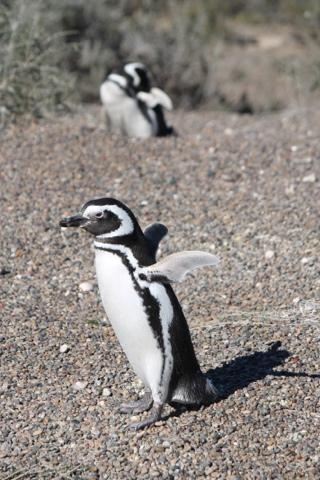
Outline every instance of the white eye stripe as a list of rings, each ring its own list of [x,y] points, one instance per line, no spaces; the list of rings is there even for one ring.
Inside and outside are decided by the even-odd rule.
[[[134,86],[138,86],[140,82],[140,78],[136,71],[136,68],[140,68],[142,69],[146,68],[140,63],[131,63],[126,65],[125,65],[124,69],[126,73],[132,77]]]
[[[84,217],[89,219],[95,216],[100,213],[102,213],[106,210],[111,212],[116,215],[121,223],[117,229],[107,233],[99,235],[98,238],[108,238],[127,235],[134,231],[134,225],[132,219],[126,211],[120,207],[116,205],[104,205],[100,206],[96,205],[89,205],[83,213]]]

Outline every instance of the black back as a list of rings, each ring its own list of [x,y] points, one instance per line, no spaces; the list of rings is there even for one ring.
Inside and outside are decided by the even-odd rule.
[[[173,127],[167,125],[164,114],[163,109],[161,105],[155,105],[157,106],[152,109],[155,113],[157,121],[158,130],[157,132],[157,136],[161,137],[171,135],[176,135],[176,133]]]

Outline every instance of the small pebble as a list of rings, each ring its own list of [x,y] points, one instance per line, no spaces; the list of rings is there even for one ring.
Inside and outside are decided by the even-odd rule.
[[[310,259],[308,257],[304,257],[301,259],[301,263],[304,265],[308,263]]]
[[[314,183],[316,181],[316,177],[314,173],[311,173],[311,174],[304,176],[302,180],[305,183]]]
[[[76,382],[72,385],[72,387],[75,391],[79,391],[85,389],[87,385],[87,382],[78,381]]]
[[[268,259],[268,260],[273,258],[275,254],[274,251],[271,250],[267,250],[265,253],[265,258]]]
[[[102,396],[107,397],[111,396],[112,394],[111,390],[110,389],[106,387],[107,388],[104,388],[102,392]]]
[[[60,353],[65,353],[69,351],[70,349],[69,345],[65,344],[63,344],[62,346],[61,344],[59,351],[60,349]]]
[[[1,267],[0,270],[0,275],[3,276],[9,274],[11,272],[9,268],[5,267]]]
[[[291,186],[288,186],[285,190],[286,195],[293,195],[295,191],[295,186],[293,185],[289,185]]]
[[[79,285],[79,289],[83,292],[89,292],[93,290],[94,286],[92,282],[83,282]]]

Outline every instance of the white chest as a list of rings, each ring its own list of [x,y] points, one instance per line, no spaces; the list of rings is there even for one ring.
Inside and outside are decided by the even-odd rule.
[[[136,100],[130,97],[114,83],[106,81],[101,85],[100,92],[101,99],[112,126],[113,130],[120,130],[128,136],[143,138],[147,138],[155,134],[157,129],[155,122],[155,117],[154,112],[150,109],[149,114],[151,123],[147,120],[140,110]]]
[[[149,122],[140,110],[135,100],[130,105],[126,112],[124,119],[125,124],[125,128],[127,135],[140,138],[148,138],[155,134],[156,130],[151,114],[150,117],[151,123]]]
[[[115,253],[108,252],[100,250],[96,250],[95,262],[98,282],[101,297],[103,305],[110,322],[125,353],[128,359],[136,373],[146,385],[151,386],[154,380],[158,381],[161,374],[163,359],[163,355],[149,322],[142,296],[141,296],[129,271],[122,261],[120,256]]]

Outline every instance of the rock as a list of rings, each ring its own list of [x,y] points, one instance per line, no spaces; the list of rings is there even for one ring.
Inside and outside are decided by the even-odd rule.
[[[3,276],[7,275],[11,273],[11,270],[9,268],[5,267],[1,267],[0,270],[0,275]]]
[[[291,186],[288,186],[285,190],[286,195],[293,195],[295,191],[295,186],[293,185],[289,185]]]
[[[79,391],[85,389],[87,385],[87,382],[78,381],[76,382],[72,385],[72,387],[75,391]]]
[[[108,319],[106,318],[108,317],[103,317],[101,320],[101,325],[110,325],[110,323]]]
[[[79,288],[82,292],[86,293],[92,291],[94,287],[94,286],[92,282],[82,282],[79,286]]]
[[[314,173],[312,173],[303,177],[302,182],[307,183],[314,183],[316,181],[316,177]]]
[[[69,351],[70,349],[69,345],[65,344],[61,345],[59,350],[61,354],[62,353],[65,353]]]
[[[275,253],[275,252],[271,250],[267,250],[265,253],[265,258],[268,260],[272,259],[274,257]]]
[[[107,397],[111,396],[112,394],[111,390],[109,388],[105,387],[102,392],[102,396]]]
[[[303,265],[307,264],[310,260],[308,257],[304,257],[300,260]]]

